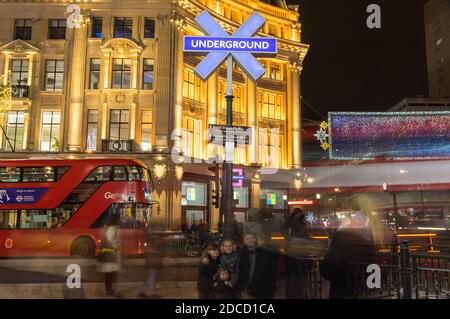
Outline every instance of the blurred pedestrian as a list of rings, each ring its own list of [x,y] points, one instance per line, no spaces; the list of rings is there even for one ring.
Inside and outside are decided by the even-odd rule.
[[[99,263],[98,271],[105,274],[105,288],[107,296],[113,295],[114,291],[113,287],[116,283],[118,274],[121,268],[121,242],[119,228],[119,220],[120,218],[118,214],[112,214],[109,218],[105,225],[104,235],[101,241],[98,259]]]
[[[211,292],[211,299],[236,299],[238,295],[236,289],[231,282],[230,277],[230,271],[225,267],[221,266],[218,271],[215,277]]]
[[[347,220],[342,223],[332,237],[328,251],[320,263],[320,272],[323,277],[330,282],[330,299],[356,298],[355,292],[360,291],[365,288],[366,283],[363,277],[355,278],[355,274],[359,273],[355,267],[364,263],[369,264],[371,259],[375,253],[375,247],[373,235],[367,224],[368,220],[363,213],[356,213],[352,218]]]
[[[154,234],[150,228],[149,233],[148,246],[146,250],[145,258],[146,278],[142,286],[138,292],[138,297],[141,298],[155,299],[159,299],[162,297],[156,294],[156,284],[158,275],[163,267],[163,259],[166,255],[167,250],[166,246],[166,242],[162,235]]]
[[[198,231],[198,221],[196,220],[195,219],[192,223],[191,228],[190,226],[191,233],[197,233]]]
[[[211,297],[212,288],[214,281],[214,277],[218,271],[219,265],[219,261],[220,251],[218,245],[209,244],[207,247],[208,257],[208,261],[206,264],[202,262],[200,264],[198,276],[198,285],[197,283],[198,297],[200,299],[210,299]]]
[[[309,237],[306,226],[305,220],[306,216],[301,208],[295,208],[292,212],[290,216],[288,218],[285,224],[286,229],[289,236],[306,239],[309,239]]]
[[[255,234],[251,233],[245,233],[243,237],[243,246],[240,251],[238,271],[239,269],[238,278],[239,286],[242,292],[249,298],[262,299],[269,299],[274,298],[277,274],[277,259],[275,254],[259,246]]]

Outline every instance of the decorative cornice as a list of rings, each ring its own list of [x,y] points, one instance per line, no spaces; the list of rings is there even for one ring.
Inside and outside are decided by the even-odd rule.
[[[22,40],[18,39],[17,39],[1,47],[0,48],[0,52],[4,53],[5,54],[36,54],[40,52],[40,50],[32,45]]]

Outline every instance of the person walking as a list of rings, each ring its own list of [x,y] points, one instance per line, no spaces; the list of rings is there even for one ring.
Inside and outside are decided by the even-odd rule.
[[[358,264],[371,264],[370,260],[374,256],[376,248],[372,231],[368,226],[368,219],[361,213],[357,213],[351,219],[343,222],[333,236],[331,240],[329,249],[320,263],[319,266],[321,276],[330,282],[330,299],[336,299],[357,298],[355,292],[364,290],[365,280],[362,278],[355,278],[355,274],[361,273],[354,268]],[[363,265],[362,269],[366,269]]]
[[[244,245],[240,251],[239,262],[239,273],[238,277],[239,287],[243,293],[244,297],[255,299],[270,299],[274,298],[275,292],[277,273],[277,259],[275,254],[259,246],[255,234],[251,233],[245,233],[243,237]]]
[[[113,287],[116,283],[118,274],[121,268],[121,243],[119,227],[119,214],[113,214],[105,224],[105,230],[103,238],[101,241],[98,259],[99,263],[98,267],[98,271],[105,274],[105,289],[108,296],[114,295],[114,291]]]

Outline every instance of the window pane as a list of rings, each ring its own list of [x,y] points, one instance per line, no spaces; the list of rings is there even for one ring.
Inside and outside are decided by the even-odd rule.
[[[65,166],[60,166],[62,167],[57,167],[57,180],[59,180],[69,169],[69,167]]]
[[[128,167],[129,180],[134,181],[142,180],[141,179],[139,169],[135,166],[128,166],[127,169]]]
[[[1,210],[0,213],[0,229],[13,229],[17,228],[17,211],[15,210]]]
[[[54,181],[55,171],[53,167],[24,167],[23,170],[23,182],[52,182]]]
[[[115,166],[114,169],[114,181],[126,181],[127,179],[127,174],[125,166]]]
[[[19,182],[20,180],[20,169],[16,167],[0,167],[0,182],[7,183],[15,182]]]
[[[50,221],[50,217],[52,217],[46,212],[52,212],[49,210],[21,210],[20,213],[20,223],[19,228],[22,229],[48,228],[48,225]]]
[[[111,167],[109,166],[101,166],[103,167],[99,167],[92,172],[86,179],[86,181],[93,182],[100,182],[109,181],[110,179]]]

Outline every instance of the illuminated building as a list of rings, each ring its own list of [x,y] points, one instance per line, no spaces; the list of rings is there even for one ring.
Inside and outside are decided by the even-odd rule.
[[[428,71],[429,95],[433,98],[439,98],[450,97],[450,9],[450,2],[441,0],[429,0],[424,6],[426,46]]]
[[[187,215],[203,216],[213,229],[217,227],[218,210],[210,206],[209,195],[213,179],[204,160],[221,153],[220,149],[208,148],[205,132],[209,124],[225,124],[225,69],[220,69],[205,84],[196,77],[193,70],[200,59],[186,56],[182,52],[183,35],[200,33],[193,19],[205,9],[228,31],[232,32],[256,9],[268,20],[260,34],[278,37],[278,56],[261,60],[268,72],[255,86],[237,67],[234,72],[234,123],[254,128],[255,144],[236,151],[236,163],[244,165],[254,164],[282,169],[298,168],[301,164],[300,97],[300,74],[308,46],[301,43],[301,27],[298,10],[289,9],[283,1],[235,0],[151,0],[101,1],[89,0],[75,3],[82,8],[77,28],[72,28],[66,1],[3,1],[0,16],[0,74],[11,74],[13,89],[13,100],[5,128],[9,141],[1,135],[2,158],[90,156],[139,158],[144,161],[160,179],[156,181],[154,197],[161,205],[161,215],[154,215],[154,221],[168,230],[179,230]],[[246,180],[247,191],[236,195],[248,207],[258,207],[260,196],[259,181]],[[192,163],[185,161],[183,183],[179,181],[183,173],[180,167],[172,163],[170,153],[173,149],[182,151],[184,156],[193,158]]]

